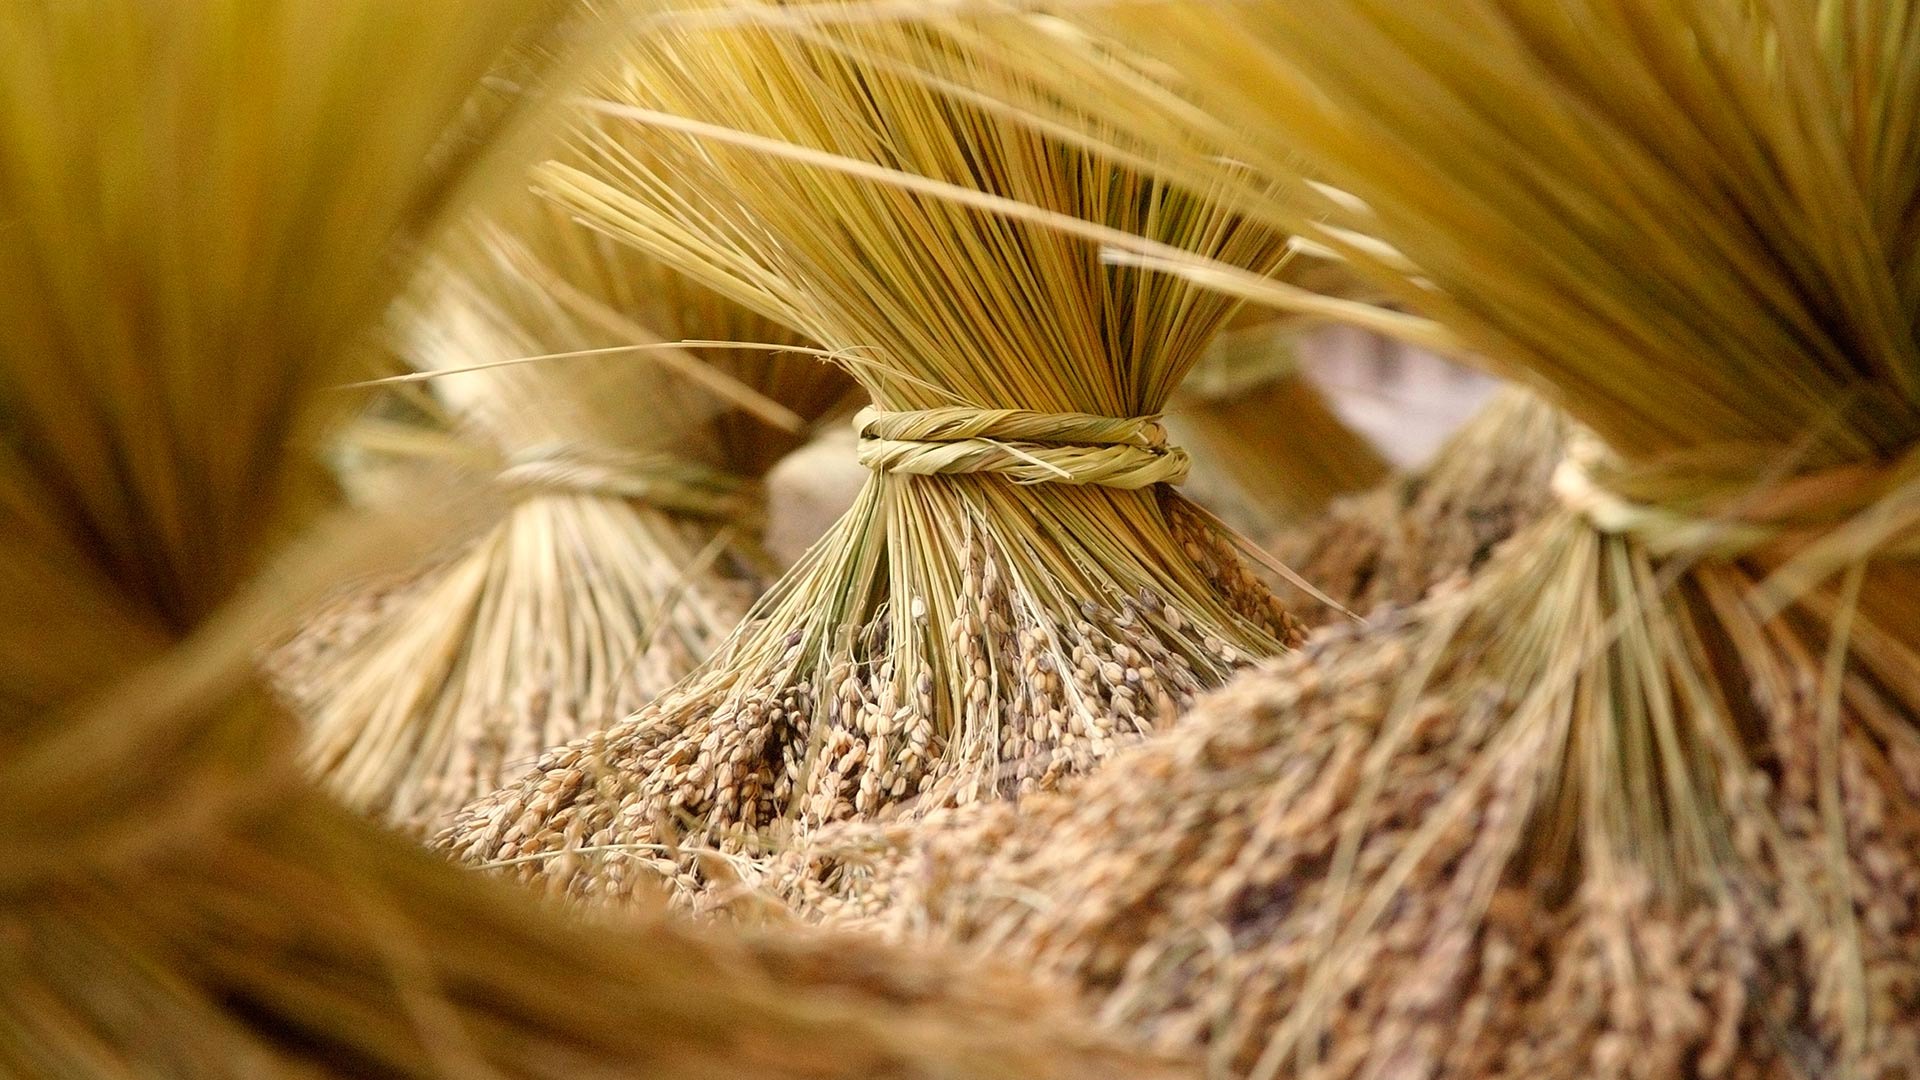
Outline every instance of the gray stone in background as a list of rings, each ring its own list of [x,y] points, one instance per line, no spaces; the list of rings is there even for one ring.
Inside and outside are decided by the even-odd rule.
[[[1343,420],[1372,439],[1398,468],[1418,466],[1491,395],[1498,380],[1425,352],[1347,327],[1326,327],[1307,336],[1301,347],[1305,371],[1326,391]],[[850,425],[837,425],[778,465],[768,477],[769,518],[767,547],[776,558],[789,565],[850,505],[866,475],[854,456],[854,439]],[[1231,520],[1237,516],[1231,486],[1199,462],[1186,490]]]

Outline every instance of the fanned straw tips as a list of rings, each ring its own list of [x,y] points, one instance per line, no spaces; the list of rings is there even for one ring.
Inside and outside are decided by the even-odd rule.
[[[1097,246],[1026,221],[961,204],[1007,197],[1263,271],[1284,253],[1280,234],[1247,225],[1205,195],[1153,181],[974,104],[966,95],[884,59],[889,53],[961,78],[977,57],[951,40],[912,27],[827,21],[815,29],[689,28],[636,44],[603,107],[610,122],[582,149],[590,165],[549,169],[543,189],[602,229],[630,239],[839,353],[875,403],[856,420],[871,478],[851,510],[770,593],[708,667],[629,722],[547,755],[530,777],[466,810],[443,841],[462,857],[580,893],[616,894],[660,871],[718,871],[720,862],[676,863],[678,839],[742,850],[786,841],[753,828],[927,809],[1049,787],[1144,733],[1169,725],[1196,695],[1296,637],[1293,623],[1241,562],[1230,538],[1168,486],[1185,473],[1185,453],[1169,445],[1157,414],[1234,305],[1170,276],[1101,264]]]
[[[683,677],[733,629],[771,573],[758,545],[759,478],[822,417],[850,411],[850,379],[814,356],[771,351],[794,336],[579,225],[546,202],[518,193],[441,252],[402,328],[404,351],[455,419],[454,444],[493,461],[520,498],[484,536],[423,570],[356,590],[275,657],[276,681],[305,715],[311,764],[346,803],[422,831],[531,764],[540,751],[605,727]],[[418,435],[395,443],[388,456],[432,458],[447,447]],[[741,343],[741,347],[678,347],[683,339]]]
[[[0,1073],[10,1077],[795,1077],[1108,1075],[1129,1065],[1079,1046],[1034,993],[848,943],[719,940],[665,922],[589,928],[403,843],[303,786],[293,761],[291,726],[250,678],[252,649],[340,566],[394,535],[331,529],[261,565],[310,521],[322,489],[298,450],[346,396],[328,389],[353,376],[356,350],[403,274],[397,256],[425,242],[530,98],[473,96],[476,85],[517,40],[541,56],[557,45],[554,6],[513,0],[242,0],[155,4],[140,0],[26,1],[0,7],[0,597]]]
[[[1413,4],[1272,1],[1102,9],[1193,78],[1197,100],[1245,129],[1240,161],[1276,165],[1295,152],[1346,195],[1300,221],[1504,366],[1530,368],[1601,439],[1574,453],[1554,484],[1562,504],[1494,557],[1467,590],[1430,601],[1396,627],[1324,642],[1211,700],[1168,737],[1110,763],[1068,796],[1035,797],[1015,814],[988,808],[943,836],[922,827],[818,836],[817,874],[784,879],[810,904],[978,940],[1075,978],[1114,1022],[1205,1050],[1224,1073],[1262,1077],[1905,1077],[1920,1074],[1920,619],[1914,606],[1920,434],[1920,10],[1906,3],[1765,4],[1692,0]]]
[[[1335,500],[1320,516],[1279,534],[1272,547],[1279,560],[1349,611],[1368,616],[1386,605],[1406,606],[1423,598],[1438,586],[1481,568],[1505,540],[1534,522],[1556,504],[1551,478],[1563,458],[1569,428],[1563,415],[1537,395],[1515,386],[1503,389],[1438,450],[1427,466],[1364,493]],[[1296,609],[1302,621],[1314,627],[1343,617],[1338,610],[1317,602],[1303,602]]]

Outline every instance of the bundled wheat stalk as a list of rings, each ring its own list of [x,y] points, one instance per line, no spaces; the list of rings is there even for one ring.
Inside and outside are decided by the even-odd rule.
[[[853,55],[905,57],[963,79],[977,55],[918,27],[852,21],[803,32],[736,25],[647,40],[605,90],[609,122],[582,151],[592,163],[548,170],[543,189],[577,212],[838,352],[874,401],[856,420],[871,477],[851,510],[768,595],[707,667],[628,722],[547,755],[529,777],[464,812],[444,841],[461,856],[581,893],[618,893],[660,868],[675,873],[678,840],[739,849],[787,842],[761,827],[928,809],[1049,787],[1143,734],[1169,725],[1195,696],[1294,638],[1293,623],[1240,561],[1229,537],[1170,488],[1188,469],[1185,453],[1167,444],[1159,412],[1234,305],[1169,276],[1101,265],[1095,245],[853,170],[891,169],[976,194],[1009,196],[1256,270],[1275,266],[1285,246],[1277,233],[1249,226],[1202,193],[1168,186],[989,111],[900,65]],[[676,117],[763,143],[655,130]],[[836,159],[835,169],[791,160],[793,149]]]
[[[1217,463],[1265,530],[1311,520],[1339,496],[1365,491],[1387,479],[1389,464],[1366,437],[1347,426],[1314,383],[1300,370],[1296,347],[1303,328],[1251,307],[1223,332],[1184,386],[1175,408],[1176,431],[1191,432],[1205,459]]]
[[[1275,556],[1345,609],[1365,615],[1385,606],[1417,602],[1440,584],[1480,569],[1501,543],[1557,505],[1551,490],[1552,475],[1563,457],[1568,428],[1563,415],[1536,394],[1510,386],[1494,397],[1419,470],[1390,480],[1371,491],[1336,500],[1319,516],[1279,534],[1273,546]],[[1316,626],[1340,617],[1339,610],[1323,603],[1304,602],[1296,609],[1303,622]]]
[[[772,886],[817,913],[985,942],[1073,980],[1116,1022],[1207,1053],[1224,1073],[1265,1077],[1898,1077],[1920,1072],[1920,654],[1912,597],[1920,407],[1920,143],[1915,140],[1920,16],[1910,4],[1747,4],[1720,0],[1428,5],[1273,2],[1107,11],[1193,78],[1197,99],[1244,133],[1240,160],[1283,169],[1297,151],[1344,196],[1264,204],[1333,245],[1495,362],[1532,371],[1598,437],[1578,443],[1552,482],[1560,505],[1498,553],[1472,582],[1370,632],[1334,636],[1210,701],[1173,734],[1111,763],[1069,795],[959,813],[937,827],[830,831],[779,867]],[[1169,124],[1167,144],[1201,140]]]
[[[422,830],[530,764],[540,751],[601,728],[645,703],[694,667],[735,626],[769,574],[758,543],[759,478],[819,420],[841,409],[850,388],[843,372],[809,355],[719,346],[678,348],[665,343],[704,340],[765,345],[792,344],[792,335],[583,227],[543,200],[520,193],[446,245],[405,322],[403,352],[433,385],[457,439],[524,493],[493,529],[429,569],[357,590],[278,654],[277,681],[308,721],[310,762],[344,802]],[[430,439],[387,435],[391,456],[431,458],[447,449]]]
[[[370,546],[407,540],[416,529],[306,531],[327,487],[299,453],[345,396],[329,389],[354,374],[356,348],[401,279],[400,257],[428,239],[518,120],[524,100],[472,93],[516,40],[538,55],[563,27],[544,2],[420,0],[8,4],[0,16],[0,555],[0,1073],[20,1077],[503,1076],[988,1076],[1092,1070],[1095,1057],[1029,1023],[1035,995],[846,944],[719,941],[665,922],[594,928],[547,914],[498,884],[472,879],[319,796],[297,778],[289,724],[252,680],[249,659],[262,634]]]

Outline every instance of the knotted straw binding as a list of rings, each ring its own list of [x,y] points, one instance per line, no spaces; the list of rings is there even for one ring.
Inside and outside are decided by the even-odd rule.
[[[1138,489],[1161,483],[1179,483],[1187,477],[1191,460],[1184,450],[1168,445],[1164,426],[1158,417],[1123,418],[1080,413],[1055,413],[957,406],[911,411],[860,410],[853,421],[860,438],[858,461],[873,471],[926,475],[996,473],[1023,484],[1056,483]]]
[[[759,485],[738,475],[670,455],[574,445],[540,447],[515,456],[500,474],[501,482],[530,494],[573,494],[640,501],[670,513],[728,524],[755,524],[764,512]]]
[[[1920,557],[1920,445],[1894,459],[1853,463],[1775,477],[1768,465],[1781,459],[1778,447],[1730,446],[1707,448],[1654,463],[1627,465],[1589,436],[1575,441],[1554,475],[1553,488],[1561,501],[1604,533],[1632,536],[1656,555],[1708,555],[1724,558],[1792,559],[1805,570],[1830,569],[1864,558]]]

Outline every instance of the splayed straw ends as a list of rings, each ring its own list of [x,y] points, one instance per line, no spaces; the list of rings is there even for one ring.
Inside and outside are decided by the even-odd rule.
[[[404,276],[399,256],[424,244],[474,181],[491,171],[528,98],[474,97],[474,86],[517,41],[539,55],[563,27],[546,3],[391,0],[164,4],[97,0],[0,8],[0,500],[0,964],[0,1074],[25,1077],[604,1076],[998,1076],[1071,1071],[1084,1062],[1019,1012],[982,1023],[1015,1001],[1044,1010],[1030,993],[961,980],[916,958],[909,968],[861,946],[712,940],[671,924],[593,928],[553,917],[500,885],[470,878],[312,793],[296,776],[289,724],[250,680],[260,631],[286,615],[355,530],[322,534],[260,576],[269,554],[310,523],[321,491],[300,450],[345,397],[327,389],[356,374],[356,348]]]
[[[1475,0],[1440,5],[1268,2],[1111,6],[1084,15],[1176,68],[1190,96],[1153,118],[1163,81],[1130,99],[1182,178],[1304,168],[1343,197],[1300,183],[1262,215],[1300,229],[1509,370],[1523,371],[1594,433],[1555,474],[1556,508],[1499,552],[1470,584],[1375,632],[1329,640],[1206,705],[1171,737],[1109,764],[1073,793],[975,813],[948,833],[822,834],[812,872],[785,887],[827,905],[983,941],[1074,977],[1116,1022],[1207,1051],[1224,1072],[1257,1077],[1900,1077],[1920,1070],[1920,1019],[1909,991],[1920,942],[1920,626],[1913,615],[1920,308],[1914,73],[1920,69],[1920,13],[1912,5],[1642,0],[1531,5]],[[1233,168],[1190,151],[1199,129],[1165,122],[1188,107],[1242,138]]]
[[[675,863],[652,854],[679,837],[748,850],[785,841],[754,829],[929,809],[1047,787],[1175,718],[1193,698],[1253,659],[1279,651],[1296,633],[1277,603],[1239,562],[1232,542],[1167,486],[1185,472],[1185,454],[1167,445],[1158,414],[1233,306],[1172,277],[1103,265],[1092,243],[870,179],[708,140],[612,122],[584,147],[590,166],[549,170],[542,187],[574,211],[842,354],[875,403],[859,420],[862,460],[874,472],[851,510],[768,595],[708,668],[608,735],[550,753],[528,779],[470,808],[445,839],[459,855],[580,893],[616,893]],[[748,27],[683,31],[637,48],[607,97],[1037,205],[1265,272],[1283,256],[1282,237],[1238,220],[1204,195],[1169,187],[976,108],[925,81],[855,56],[898,51],[962,75],[976,57],[940,35],[892,23],[796,33]]]
[[[277,654],[276,683],[301,706],[312,766],[344,802],[427,832],[460,805],[501,785],[543,750],[596,730],[641,706],[692,669],[736,625],[769,573],[758,545],[759,479],[819,418],[846,410],[851,384],[842,371],[811,356],[750,349],[674,347],[667,343],[695,339],[779,345],[794,337],[587,229],[542,200],[520,193],[441,251],[406,319],[404,352],[421,373],[443,373],[430,384],[443,410],[456,416],[453,434],[523,494],[499,522],[474,543],[399,582],[380,582],[334,602],[333,613]],[[538,363],[486,366],[531,355]]]

